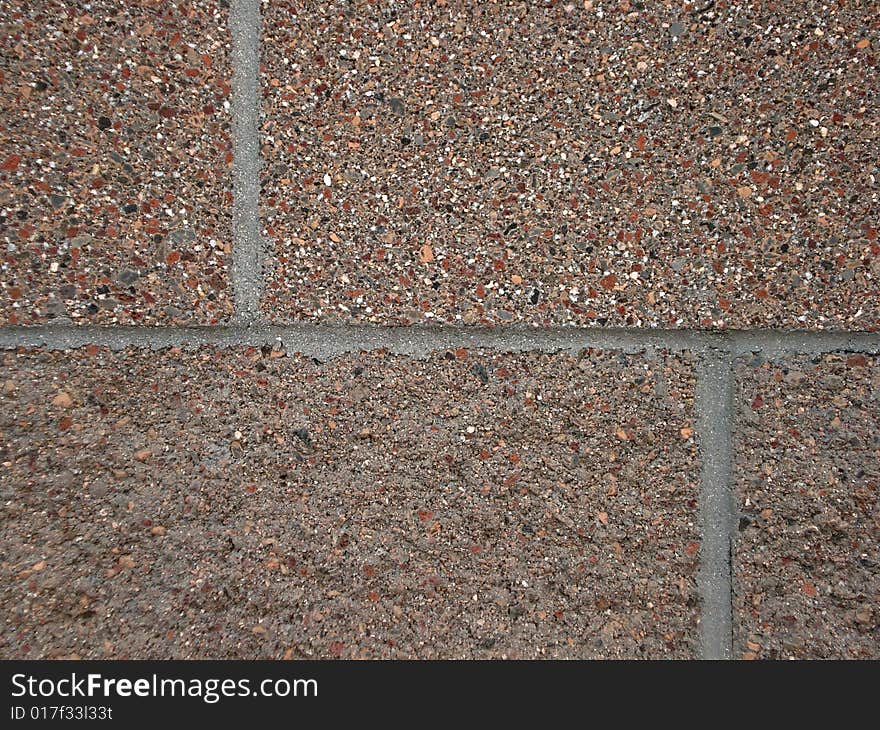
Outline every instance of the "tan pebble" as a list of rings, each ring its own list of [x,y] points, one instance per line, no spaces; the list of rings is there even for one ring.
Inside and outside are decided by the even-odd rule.
[[[855,617],[857,622],[864,625],[870,624],[872,620],[872,614],[870,609],[864,609],[856,612]]]
[[[154,536],[164,536],[166,533],[166,528],[163,526],[155,526],[151,528],[151,534]]]
[[[52,400],[52,405],[58,407],[64,408],[68,408],[72,406],[73,401],[70,395],[65,392],[59,392]]]
[[[136,461],[142,462],[146,462],[152,455],[152,451],[148,449],[144,449],[139,451],[135,452],[134,457]]]

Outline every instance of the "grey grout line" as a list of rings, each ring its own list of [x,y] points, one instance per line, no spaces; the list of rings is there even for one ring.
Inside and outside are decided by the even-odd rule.
[[[730,353],[710,350],[701,357],[695,394],[696,428],[700,446],[701,464],[700,523],[702,540],[697,583],[702,602],[700,629],[700,656],[704,659],[718,660],[732,658],[732,544],[734,524],[733,473],[733,392],[732,359]]]
[[[769,361],[792,354],[820,354],[833,351],[852,352],[862,352],[868,354],[880,354],[880,333],[833,331],[807,331],[765,330],[756,330],[734,331],[730,333],[730,350],[733,355],[738,355],[761,352]]]
[[[233,150],[233,204],[231,285],[234,293],[235,321],[241,323],[256,321],[259,317],[259,309],[263,283],[262,271],[263,247],[259,220],[260,164],[259,118],[261,109],[259,79],[260,33],[260,0],[232,0],[229,19],[232,42],[232,96],[231,107]]]
[[[880,354],[880,333],[817,332],[748,330],[710,331],[687,329],[632,329],[559,327],[541,328],[512,325],[493,327],[335,325],[308,324],[280,325],[235,322],[229,325],[164,327],[76,325],[66,322],[37,326],[0,326],[0,349],[44,346],[51,349],[67,349],[93,344],[119,349],[127,347],[160,348],[176,346],[189,349],[201,346],[228,347],[283,342],[288,352],[320,357],[383,348],[398,354],[423,355],[435,350],[456,347],[505,351],[574,351],[586,348],[613,349],[631,352],[646,351],[696,352],[722,351],[734,356],[760,351],[768,360],[794,354],[817,354],[840,351]]]

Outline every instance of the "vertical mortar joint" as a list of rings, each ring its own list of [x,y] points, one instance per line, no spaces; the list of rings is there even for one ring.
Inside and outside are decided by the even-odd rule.
[[[695,401],[701,457],[700,523],[702,534],[701,562],[697,580],[702,603],[702,614],[700,628],[700,654],[703,659],[730,659],[732,655],[732,562],[734,510],[733,490],[733,388],[732,357],[729,351],[710,348],[701,357]]]
[[[234,293],[235,323],[247,325],[258,322],[263,283],[262,267],[263,251],[259,219],[260,173],[259,119],[260,115],[259,65],[261,16],[259,0],[231,0],[229,20],[232,41],[232,91],[231,110],[233,153],[233,202],[231,283]]]

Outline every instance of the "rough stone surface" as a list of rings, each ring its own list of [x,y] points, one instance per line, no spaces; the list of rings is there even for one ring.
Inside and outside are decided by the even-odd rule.
[[[700,543],[695,522],[698,489],[690,356],[642,356],[596,351],[573,355],[438,352],[421,361],[375,351],[322,362],[267,349],[114,352],[92,347],[67,353],[33,351],[4,354],[0,416],[1,656],[11,657],[684,657],[694,655],[698,606],[694,581]]]
[[[31,324],[66,316],[77,322],[124,323],[216,322],[232,313],[227,278],[231,220],[231,144],[226,107],[230,90],[228,11],[220,0],[193,3],[42,0],[27,3],[0,0],[0,324]]]
[[[264,4],[264,224],[274,252],[262,310],[277,320],[560,324],[719,327],[878,328],[878,218],[878,31],[875,3],[765,2],[670,3],[604,2],[306,2],[275,0]]]
[[[880,369],[877,357],[828,355],[811,359],[794,359],[782,364],[767,364],[757,360],[741,362],[737,370],[741,389],[737,436],[737,480],[740,516],[734,552],[735,654],[748,658],[880,658],[880,465]]]

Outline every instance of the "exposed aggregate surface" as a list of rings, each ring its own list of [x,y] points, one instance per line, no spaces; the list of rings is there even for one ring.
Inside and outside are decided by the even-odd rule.
[[[193,3],[44,0],[28,3],[0,0],[0,324],[36,324],[63,317],[78,323],[131,324],[216,323],[232,314],[227,276],[231,241],[231,147],[228,101],[230,90],[228,11],[220,0]]]
[[[880,659],[880,401],[880,371],[877,358],[854,354],[791,359],[779,364],[762,363],[760,359],[741,361],[737,371],[741,390],[736,441],[739,521],[734,550],[734,610],[738,620],[734,643],[738,657],[780,659],[837,658]]]
[[[692,364],[688,356],[651,357],[598,352],[567,355],[438,352],[421,361],[376,351],[322,362],[259,349],[144,352],[90,348],[69,353],[19,352],[3,360],[0,459],[2,574],[0,656],[11,657],[243,658],[298,657],[687,657],[695,655],[699,604],[694,581],[699,551]]]
[[[263,313],[276,320],[492,324],[509,323],[684,327],[878,328],[878,217],[878,22],[875,2],[714,2],[691,5],[668,2],[310,2],[274,0],[264,3],[263,218],[271,248]]]

